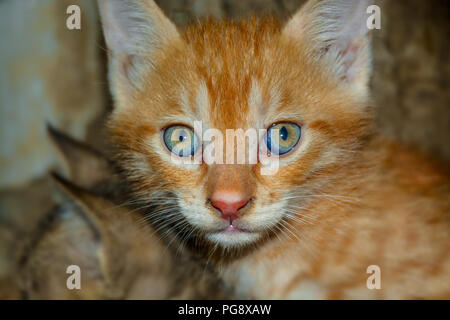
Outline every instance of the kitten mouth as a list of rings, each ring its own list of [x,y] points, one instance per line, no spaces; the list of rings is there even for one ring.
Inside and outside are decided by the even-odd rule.
[[[253,233],[253,232],[247,229],[242,228],[230,223],[229,225],[223,228],[214,231],[214,233],[224,233],[228,234],[239,233]]]
[[[236,232],[249,232],[247,231],[246,231],[235,226],[231,224],[230,225],[223,229],[222,228],[222,232],[227,232],[231,233]]]
[[[253,231],[239,227],[233,224],[228,224],[227,226],[216,230],[209,233],[207,237],[214,242],[219,243],[223,246],[228,247],[239,247],[253,242],[259,239],[260,235],[258,232]]]
[[[223,228],[224,229],[219,230],[219,232],[230,233],[234,233],[245,232],[249,233],[252,231],[243,228],[241,227],[236,226],[236,222],[235,224],[236,219],[233,219],[231,216],[228,220],[229,225]]]

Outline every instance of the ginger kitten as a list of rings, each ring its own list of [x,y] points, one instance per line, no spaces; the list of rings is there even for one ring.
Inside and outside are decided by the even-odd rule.
[[[366,25],[368,1],[340,0],[311,0],[283,26],[272,18],[254,18],[244,22],[212,21],[199,22],[181,32],[171,23],[152,0],[99,0],[104,32],[109,51],[109,74],[115,109],[109,121],[109,131],[116,149],[114,155],[133,194],[132,199],[141,206],[152,205],[156,212],[146,211],[162,235],[170,234],[212,263],[222,279],[240,298],[450,298],[449,214],[450,210],[450,188],[448,171],[410,149],[380,137],[373,126],[372,107],[368,86],[371,69],[370,42]],[[227,162],[239,157],[238,143],[212,143],[230,129],[255,130],[264,132],[255,139],[241,140],[248,149],[258,148],[257,161]],[[367,285],[367,267],[375,265],[381,269],[381,288],[370,290]],[[267,165],[276,168],[271,174],[263,174]]]

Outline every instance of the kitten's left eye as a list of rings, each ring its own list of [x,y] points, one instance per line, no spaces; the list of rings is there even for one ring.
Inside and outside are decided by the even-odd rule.
[[[268,151],[273,154],[278,155],[283,155],[289,152],[296,146],[300,139],[301,135],[301,127],[293,123],[287,122],[283,122],[274,124],[268,129],[266,137],[266,143]]]
[[[170,151],[178,156],[183,157],[188,157],[194,155],[199,146],[199,140],[197,136],[192,129],[186,126],[180,125],[174,125],[165,129],[163,136],[164,142],[167,147]]]

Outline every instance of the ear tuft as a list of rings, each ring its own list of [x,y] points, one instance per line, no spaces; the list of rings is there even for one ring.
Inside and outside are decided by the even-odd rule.
[[[294,16],[284,28],[283,34],[296,41],[306,42],[311,50],[311,54],[333,70],[336,75],[350,85],[366,90],[371,72],[371,64],[370,43],[368,35],[367,21],[368,17],[366,11],[371,2],[367,0],[310,0]]]
[[[176,26],[167,18],[153,0],[98,0],[100,12],[106,43],[109,50],[110,66],[110,75],[113,93],[117,99],[118,94],[126,94],[131,90],[138,88],[142,85],[144,76],[152,67],[155,54],[171,41],[179,36]]]

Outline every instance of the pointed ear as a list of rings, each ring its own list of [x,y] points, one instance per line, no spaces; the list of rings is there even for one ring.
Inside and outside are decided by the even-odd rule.
[[[47,127],[48,133],[57,151],[58,157],[63,166],[67,176],[69,179],[78,185],[87,189],[91,188],[100,182],[111,179],[114,175],[114,170],[112,164],[103,156],[98,152],[87,145],[77,141],[54,128],[48,124]]]
[[[134,90],[140,88],[143,83],[145,74],[151,70],[155,57],[161,49],[170,42],[180,37],[176,27],[163,13],[153,0],[98,0],[103,29],[107,46],[109,50],[109,64],[110,80],[113,94],[117,100],[123,94],[127,95]]]
[[[310,49],[311,56],[316,57],[342,80],[354,87],[366,92],[371,72],[371,60],[370,43],[368,35],[367,20],[369,16],[366,11],[371,2],[367,0],[309,0],[294,16],[287,24],[282,33],[297,42],[307,43],[306,47]]]

